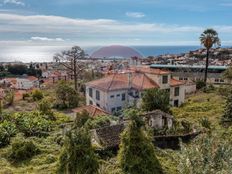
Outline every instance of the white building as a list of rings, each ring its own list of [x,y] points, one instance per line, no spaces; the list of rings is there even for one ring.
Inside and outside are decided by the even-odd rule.
[[[0,81],[1,84],[9,84],[10,88],[17,89],[26,90],[39,87],[39,82],[38,78],[37,78],[33,76],[26,76],[28,77],[16,78],[6,78]]]
[[[97,106],[110,113],[114,113],[123,109],[128,106],[135,105],[139,106],[141,104],[142,92],[147,89],[157,88],[166,90],[170,92],[170,104],[174,106],[179,106],[184,103],[185,97],[185,87],[183,82],[171,78],[171,73],[169,72],[157,69],[153,69],[145,67],[141,68],[131,68],[130,70],[123,72],[110,74],[105,77],[98,80],[92,81],[86,84],[86,101],[87,105],[93,105]]]

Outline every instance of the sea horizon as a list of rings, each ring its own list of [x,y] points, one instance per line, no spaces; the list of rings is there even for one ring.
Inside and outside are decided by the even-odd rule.
[[[4,46],[0,48],[0,62],[22,62],[26,63],[33,62],[49,62],[53,61],[53,55],[62,51],[70,49],[73,46],[8,46]],[[133,45],[131,46],[127,46],[134,49],[140,53],[144,58],[150,56],[156,56],[168,54],[179,54],[186,53],[190,51],[194,51],[204,47],[197,45],[189,45],[185,46],[179,45],[166,45],[168,46],[162,45],[154,45],[156,46],[150,45]],[[95,51],[101,48],[102,47],[108,47],[106,46],[82,46],[84,47],[80,47],[85,51],[86,54],[90,55]],[[223,46],[221,47],[227,48],[232,47],[232,46]]]

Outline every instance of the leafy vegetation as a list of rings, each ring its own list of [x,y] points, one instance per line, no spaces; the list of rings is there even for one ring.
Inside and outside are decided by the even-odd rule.
[[[31,158],[35,155],[39,154],[40,152],[39,148],[35,145],[33,141],[28,141],[24,139],[20,138],[21,139],[17,139],[12,143],[11,148],[9,152],[10,153],[8,158],[13,162],[18,163],[16,162],[21,162],[25,160],[27,160]]]
[[[57,86],[56,91],[56,99],[58,103],[57,102],[57,107],[58,109],[71,108],[77,107],[79,102],[79,97],[77,92],[68,84],[63,81],[60,81]]]
[[[149,89],[144,92],[142,99],[142,109],[146,111],[152,111],[158,109],[159,109],[165,112],[169,112],[170,111],[169,96],[168,92],[164,90],[156,89]]]
[[[144,124],[141,118],[140,119],[134,111],[131,116],[131,121],[129,125],[123,133],[121,139],[120,149],[118,155],[119,162],[121,168],[124,173],[141,174],[141,173],[146,174],[152,174],[154,173],[159,174],[163,173],[162,168],[155,154],[154,146],[153,146],[151,138],[143,128],[143,124]]]
[[[84,174],[82,173],[89,174],[94,174],[98,173],[98,171],[99,165],[98,160],[91,145],[91,139],[89,134],[88,131],[82,128],[78,128],[73,131],[68,132],[66,136],[65,142],[59,161],[58,173],[67,174]]]

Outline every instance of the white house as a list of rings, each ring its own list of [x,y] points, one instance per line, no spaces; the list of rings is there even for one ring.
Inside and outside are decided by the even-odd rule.
[[[131,68],[127,71],[114,73],[110,74],[103,78],[86,83],[86,101],[87,105],[93,105],[97,106],[110,113],[114,113],[121,110],[127,106],[135,105],[139,106],[141,104],[142,92],[147,89],[155,88],[164,89],[170,92],[170,104],[174,106],[179,106],[184,103],[185,97],[185,87],[183,82],[171,78],[171,72],[166,71],[144,67],[137,67],[135,68]]]
[[[26,90],[34,88],[39,87],[39,82],[38,78],[37,78],[33,76],[26,76],[28,77],[16,78],[6,78],[0,81],[0,83],[5,84],[9,84],[10,87],[15,89],[19,89]]]

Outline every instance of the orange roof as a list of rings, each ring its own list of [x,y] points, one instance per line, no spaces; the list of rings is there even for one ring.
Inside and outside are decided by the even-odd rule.
[[[93,117],[105,115],[110,115],[110,114],[98,107],[91,105],[88,105],[84,106],[71,110],[76,113],[80,113],[84,111],[84,110],[88,112],[91,117]]]
[[[105,91],[109,91],[125,89],[134,88],[140,90],[148,89],[153,88],[158,88],[159,86],[159,85],[149,78],[146,74],[142,73],[137,73],[133,72],[135,73],[118,73],[112,74],[100,79],[87,83],[85,84]]]
[[[177,86],[184,85],[186,83],[184,82],[179,80],[173,79],[171,79],[170,84],[172,86]]]
[[[34,76],[28,76],[27,79],[31,81],[35,81],[39,79],[38,78]]]
[[[130,70],[132,70],[136,72],[140,72],[144,73],[153,74],[159,75],[170,74],[170,72],[169,71],[165,71],[160,69],[151,68],[146,66],[141,66],[143,67],[131,67]]]

